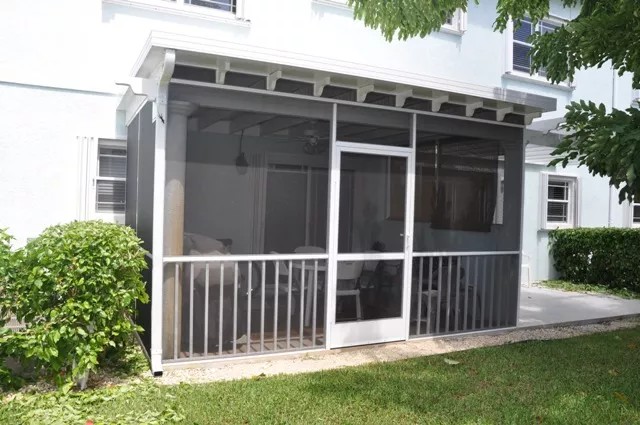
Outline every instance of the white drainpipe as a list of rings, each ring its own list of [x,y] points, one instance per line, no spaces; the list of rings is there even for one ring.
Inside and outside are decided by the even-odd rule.
[[[612,65],[612,84],[611,105],[611,109],[615,108],[616,104],[617,79],[617,74],[615,69]],[[613,198],[613,187],[609,185],[608,216],[607,227],[612,227],[612,222],[613,204],[612,206]]]

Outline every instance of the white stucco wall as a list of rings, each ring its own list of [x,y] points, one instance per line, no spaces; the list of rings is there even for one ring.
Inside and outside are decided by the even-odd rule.
[[[608,184],[608,179],[591,175],[586,168],[568,164],[566,168],[527,163],[525,167],[525,189],[523,239],[523,273],[526,274],[528,268],[530,282],[556,278],[557,274],[553,266],[553,260],[549,254],[548,235],[548,230],[543,230],[540,216],[541,188],[541,172],[577,177],[579,194],[579,206],[578,210],[580,227],[607,227],[610,223],[611,227],[627,226],[627,217],[630,207],[628,203],[619,204],[617,191],[613,189],[610,197],[610,188]],[[523,275],[523,282],[526,283],[526,276]]]
[[[116,119],[116,108],[122,89],[114,84],[128,75],[151,31],[155,30],[203,37],[229,43],[239,50],[251,46],[275,49],[282,55],[293,53],[306,54],[324,61],[346,61],[345,73],[364,65],[381,69],[388,73],[401,72],[490,87],[502,87],[558,98],[558,111],[547,116],[561,116],[566,102],[583,98],[610,104],[612,79],[610,69],[585,71],[578,74],[574,92],[528,81],[515,81],[505,78],[506,35],[492,32],[496,0],[483,1],[480,6],[470,4],[467,29],[464,35],[436,33],[426,39],[386,42],[378,31],[365,28],[361,22],[354,22],[350,10],[316,3],[311,0],[245,0],[245,24],[170,14],[102,0],[3,0],[0,4],[0,113],[0,227],[9,227],[20,245],[48,225],[78,218],[78,186],[79,160],[77,136],[113,138],[124,135],[123,123]],[[617,105],[625,108],[631,101],[630,79],[624,76],[618,84]],[[574,12],[554,6],[554,14],[570,18]],[[527,189],[527,196],[537,196],[535,191]]]
[[[2,124],[0,134],[0,227],[9,227],[10,233],[16,237],[16,245],[24,244],[27,238],[34,237],[47,226],[72,220],[78,218],[80,205],[80,149],[79,136],[93,136],[113,139],[124,136],[117,129],[116,109],[118,101],[117,96],[0,83],[0,120]]]

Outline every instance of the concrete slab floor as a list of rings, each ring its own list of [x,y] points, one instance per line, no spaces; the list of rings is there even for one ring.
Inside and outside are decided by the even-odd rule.
[[[538,287],[522,287],[520,301],[520,313],[518,327],[553,325],[571,322],[589,321],[600,319],[617,317],[636,314],[640,314],[640,300],[628,300],[615,297],[597,294],[587,294],[562,291]]]

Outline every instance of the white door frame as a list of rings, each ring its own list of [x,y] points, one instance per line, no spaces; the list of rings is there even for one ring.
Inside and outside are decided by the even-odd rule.
[[[329,257],[327,281],[327,307],[326,328],[327,348],[335,348],[408,339],[409,333],[413,231],[415,172],[415,155],[414,151],[415,129],[415,117],[412,127],[411,147],[398,147],[336,141],[331,150],[329,244]],[[355,153],[376,156],[392,156],[406,159],[406,170],[405,219],[403,252],[393,253],[362,253],[338,254],[338,247],[341,155],[345,153]],[[335,323],[336,306],[337,262],[353,260],[392,260],[403,260],[403,283],[401,317],[354,322]]]

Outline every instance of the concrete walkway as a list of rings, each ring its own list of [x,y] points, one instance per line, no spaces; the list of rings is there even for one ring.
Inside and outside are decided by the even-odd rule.
[[[587,294],[561,291],[539,287],[523,287],[521,291],[520,304],[520,313],[518,327],[526,327],[563,324],[579,322],[587,322],[636,314],[640,316],[640,300],[627,300],[615,297],[597,294]]]

